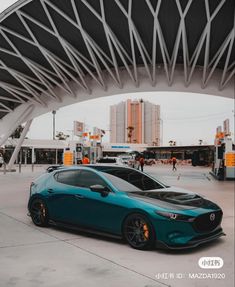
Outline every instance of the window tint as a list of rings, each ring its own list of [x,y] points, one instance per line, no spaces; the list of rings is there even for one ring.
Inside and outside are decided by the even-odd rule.
[[[65,184],[74,186],[78,186],[79,176],[80,172],[79,170],[76,170],[72,171],[64,171],[57,173],[56,172],[55,179],[59,182]]]
[[[104,173],[102,172],[105,177],[120,191],[130,192],[137,191],[141,191],[140,189],[126,181],[116,176],[106,173]]]
[[[55,180],[61,183],[78,187],[81,187],[90,188],[91,185],[100,185],[107,186],[106,182],[99,176],[96,174],[90,171],[82,170],[77,170],[73,171],[63,171],[55,174]]]
[[[129,169],[108,169],[106,170],[102,170],[102,172],[107,173],[122,179],[128,182],[141,190],[150,190],[162,188],[165,186],[158,183],[158,182],[147,176],[137,171]]]
[[[103,179],[99,176],[93,172],[85,170],[82,170],[80,173],[79,181],[77,185],[78,186],[88,188],[93,185],[100,185],[107,186],[107,185]]]

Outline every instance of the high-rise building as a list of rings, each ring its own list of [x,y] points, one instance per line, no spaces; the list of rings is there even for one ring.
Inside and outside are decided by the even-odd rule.
[[[110,131],[111,129],[110,136],[110,141],[112,142],[125,143],[126,141],[126,104],[125,102],[121,102],[120,104],[114,105],[110,107]]]
[[[160,130],[160,106],[151,103],[147,101],[139,100],[132,101],[129,99],[126,101],[110,107],[110,127],[111,131],[110,142],[117,143],[142,143],[159,146],[161,141]]]

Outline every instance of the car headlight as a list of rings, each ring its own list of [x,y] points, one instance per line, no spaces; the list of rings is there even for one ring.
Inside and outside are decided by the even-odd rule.
[[[180,214],[168,212],[160,211],[155,211],[155,213],[166,218],[171,219],[169,220],[184,221],[190,222],[194,221],[194,217]]]

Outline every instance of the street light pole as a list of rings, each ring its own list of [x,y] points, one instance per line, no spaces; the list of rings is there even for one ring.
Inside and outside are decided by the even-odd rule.
[[[56,111],[54,110],[52,111],[53,117],[53,140],[55,140],[55,119]]]
[[[160,118],[160,130],[161,134],[160,137],[161,139],[159,143],[162,147],[163,145],[163,119]]]

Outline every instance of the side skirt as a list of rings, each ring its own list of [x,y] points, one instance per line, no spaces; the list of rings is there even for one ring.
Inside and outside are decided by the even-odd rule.
[[[80,226],[57,221],[49,220],[49,224],[53,226],[60,227],[72,230],[84,232],[84,233],[88,233],[103,236],[108,237],[116,239],[120,239],[124,238],[120,235],[110,233],[106,232],[104,232],[89,228],[87,228]]]

